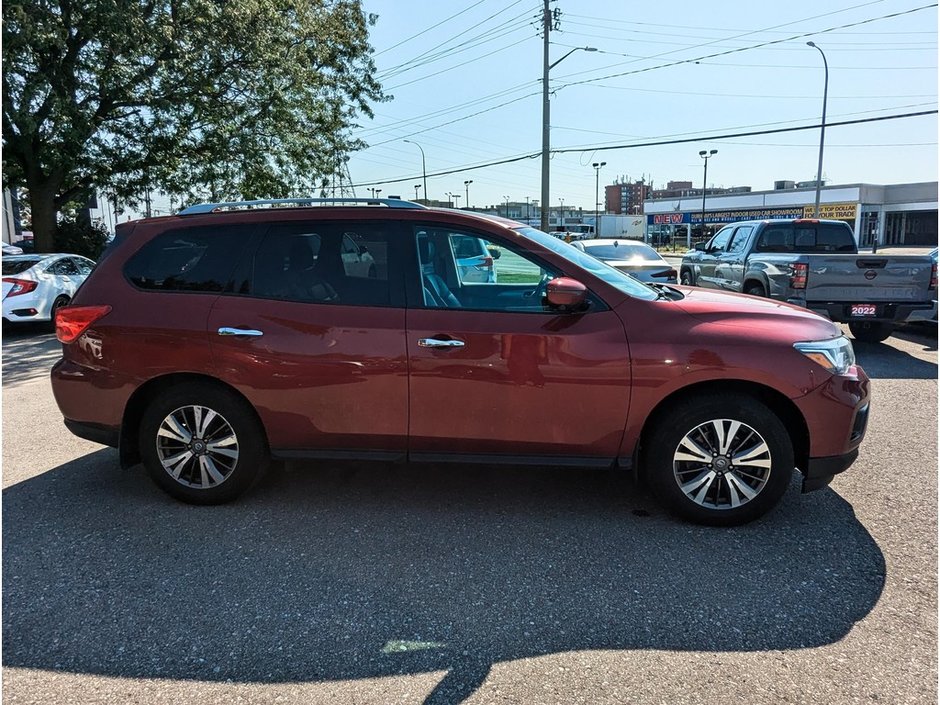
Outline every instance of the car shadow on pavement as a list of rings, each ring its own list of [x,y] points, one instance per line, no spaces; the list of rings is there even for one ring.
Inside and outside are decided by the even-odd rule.
[[[885,582],[885,558],[848,503],[830,488],[801,497],[796,478],[778,510],[756,523],[735,529],[713,529],[684,524],[665,516],[628,474],[588,470],[370,464],[306,464],[273,473],[242,500],[223,507],[196,507],[179,504],[158,491],[139,468],[121,473],[114,450],[101,450],[8,488],[3,496],[3,666],[112,676],[271,683],[344,680],[447,671],[425,703],[457,704],[475,692],[496,662],[575,650],[774,651],[815,647],[840,641],[877,603]]]
[[[935,355],[932,361],[925,360],[885,343],[869,343],[853,340],[853,345],[858,363],[862,366],[868,376],[873,379],[938,379],[938,368]],[[922,342],[921,338],[915,342]]]

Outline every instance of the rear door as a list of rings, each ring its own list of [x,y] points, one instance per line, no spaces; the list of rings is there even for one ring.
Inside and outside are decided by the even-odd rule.
[[[586,314],[558,314],[543,303],[544,283],[561,273],[522,247],[499,236],[446,226],[420,226],[410,233],[412,261],[408,283],[409,299],[407,341],[410,366],[409,453],[415,459],[484,459],[544,463],[548,462],[609,463],[616,457],[627,414],[630,390],[630,366],[626,336],[619,318],[597,297]],[[454,258],[451,238],[478,237],[494,259],[495,282],[480,282],[470,272],[462,272]]]
[[[219,297],[209,316],[208,333],[220,376],[241,391],[254,404],[266,428],[272,452],[283,457],[369,457],[390,459],[404,457],[407,437],[408,401],[404,297],[395,236],[398,226],[384,221],[312,220],[272,223],[265,231],[237,277],[233,293]]]

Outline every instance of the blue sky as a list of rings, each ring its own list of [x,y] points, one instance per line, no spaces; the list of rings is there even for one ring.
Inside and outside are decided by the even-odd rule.
[[[678,139],[819,123],[824,79],[822,56],[804,43],[811,39],[825,51],[830,70],[827,122],[937,109],[937,8],[918,0],[747,2],[603,2],[599,0],[557,0],[561,29],[550,33],[552,62],[574,47],[595,46],[596,52],[576,51],[552,70],[552,148],[576,150],[552,157],[552,203],[593,208],[595,180],[591,162],[607,161],[601,172],[601,187],[616,177],[648,178],[657,186],[671,180],[702,181],[701,149],[720,150],[709,163],[708,185],[771,189],[775,180],[810,180],[815,176],[820,130],[730,139],[702,139],[685,144],[598,151],[599,146]],[[539,152],[541,145],[541,90],[542,42],[538,35],[541,4],[538,0],[466,0],[432,3],[422,0],[364,0],[365,10],[380,16],[370,33],[380,81],[394,100],[375,106],[375,120],[363,120],[355,134],[371,145],[349,159],[350,174],[360,196],[369,195],[368,186],[382,188],[382,194],[413,198],[421,173],[421,154],[408,138],[424,147],[429,174]],[[823,173],[829,183],[899,183],[937,180],[937,119],[934,115],[827,129]],[[540,198],[540,160],[525,161],[428,178],[429,197],[444,200],[446,191],[461,195],[458,205],[465,206],[464,181],[470,179],[470,204],[476,206]],[[701,58],[733,49],[740,51],[711,58]]]

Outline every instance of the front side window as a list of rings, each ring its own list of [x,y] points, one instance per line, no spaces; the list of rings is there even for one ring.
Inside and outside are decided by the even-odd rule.
[[[353,228],[347,223],[285,223],[273,225],[263,238],[253,259],[248,292],[252,297],[308,303],[387,306],[390,302],[388,278],[388,236],[380,225],[368,224]]]
[[[63,258],[52,264],[47,271],[52,274],[62,276],[76,276],[79,274],[79,270],[71,258]]]
[[[517,312],[550,312],[544,301],[545,285],[560,273],[543,266],[528,253],[482,236],[444,226],[438,227],[421,225],[414,227],[414,241],[419,260],[422,298],[425,307]]]
[[[228,284],[254,226],[224,226],[169,230],[155,237],[143,246],[125,265],[125,276],[140,289],[164,291],[222,292]]]
[[[727,247],[731,238],[733,231],[732,227],[726,227],[718,232],[712,240],[708,248],[708,251],[724,251]]]

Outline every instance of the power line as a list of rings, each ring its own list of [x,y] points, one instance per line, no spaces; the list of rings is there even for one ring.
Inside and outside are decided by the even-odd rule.
[[[375,53],[374,56],[378,56],[398,47],[432,30],[461,15],[487,1],[485,0],[478,0],[478,1],[437,23],[415,34],[410,36],[387,48]]]
[[[910,14],[923,10],[937,7],[937,3],[936,3],[877,17],[815,31],[794,35],[784,38],[768,41],[745,47],[740,47],[693,58],[680,60],[654,66],[587,79],[561,84],[567,86],[577,85],[646,72],[691,63],[695,63],[710,59],[792,41],[808,37],[831,32],[837,29],[843,29]],[[577,72],[567,76],[581,75],[588,72]]]
[[[821,126],[816,124],[755,131],[748,131],[733,133],[722,133],[711,135],[701,135],[689,138],[605,146],[552,149],[551,154],[562,154],[589,151],[610,151],[618,149],[627,149],[729,139],[752,136],[784,133],[817,129]],[[475,165],[469,165],[447,170],[427,174],[428,178],[434,178],[537,158],[541,155],[541,151]],[[931,115],[937,115],[938,109],[899,114],[825,123],[827,128]],[[362,187],[380,184],[402,183],[420,178],[420,176],[410,176],[401,178],[359,183],[353,186]]]

